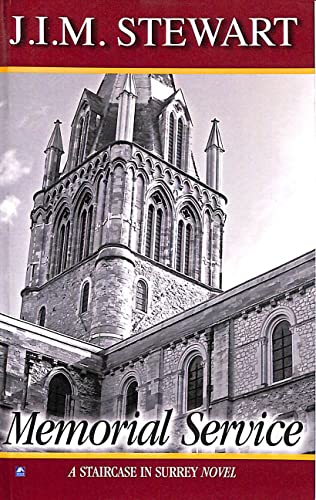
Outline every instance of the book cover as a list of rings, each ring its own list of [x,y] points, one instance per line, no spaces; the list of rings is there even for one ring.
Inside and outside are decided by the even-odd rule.
[[[41,1],[15,0],[1,3],[0,88],[1,155],[0,160],[0,462],[0,499],[151,498],[308,499],[314,498],[315,436],[315,381],[314,246],[311,217],[314,207],[314,7],[312,1],[234,2],[111,2],[57,2],[47,5]]]

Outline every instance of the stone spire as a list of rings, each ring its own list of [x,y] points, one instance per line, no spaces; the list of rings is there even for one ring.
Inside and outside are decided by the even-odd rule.
[[[127,74],[122,90],[118,97],[119,102],[117,119],[116,134],[115,140],[133,141],[133,135],[135,115],[136,103],[137,96],[135,83],[134,78],[132,74]]]
[[[45,154],[50,148],[54,148],[62,153],[64,153],[61,133],[60,126],[62,122],[61,121],[57,119],[54,123],[55,126],[52,133],[45,151]]]
[[[47,188],[54,183],[58,179],[61,160],[61,157],[64,152],[60,127],[61,123],[58,119],[54,122],[54,126],[55,125],[47,146],[44,152],[46,155],[44,175],[43,184],[43,189]]]
[[[206,178],[206,182],[209,186],[218,191],[221,191],[222,187],[222,153],[225,152],[218,125],[219,122],[215,117],[212,121],[212,126],[208,141],[206,147],[205,151],[207,155]]]
[[[126,92],[135,96],[136,98],[137,96],[137,95],[135,83],[134,78],[132,74],[127,74],[126,77],[122,92]]]

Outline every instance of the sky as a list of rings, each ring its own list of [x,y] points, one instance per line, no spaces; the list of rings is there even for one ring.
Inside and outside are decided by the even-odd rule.
[[[204,181],[206,157],[204,152],[213,117],[218,119],[225,149],[223,165],[223,192],[228,197],[227,214],[224,239],[223,286],[226,290],[315,248],[313,225],[315,173],[314,112],[314,86],[313,75],[175,75],[176,86],[183,89],[193,122],[193,150],[198,168]],[[84,87],[97,92],[102,75],[0,74],[0,311],[18,317],[21,303],[20,292],[24,286],[30,231],[30,214],[33,204],[32,195],[41,188],[45,156],[44,151],[57,118],[61,120],[64,148],[67,153],[71,122]]]

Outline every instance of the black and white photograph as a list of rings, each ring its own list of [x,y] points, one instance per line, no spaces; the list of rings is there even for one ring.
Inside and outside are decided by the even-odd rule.
[[[41,419],[86,421],[121,420],[163,421],[172,409],[172,431],[163,450],[149,442],[140,451],[244,453],[314,453],[315,387],[314,232],[311,221],[314,210],[314,76],[310,74],[93,74],[84,71],[80,74],[22,73],[1,75],[0,228],[0,394],[1,446],[4,451],[22,450],[21,443],[9,441],[8,434],[13,412],[22,412],[25,418],[39,411]],[[215,438],[193,439],[208,422],[265,422],[282,424],[270,436],[270,443],[245,446]],[[296,441],[286,447],[281,433],[294,421],[297,425]],[[111,448],[104,442],[102,450],[127,450],[121,443]]]

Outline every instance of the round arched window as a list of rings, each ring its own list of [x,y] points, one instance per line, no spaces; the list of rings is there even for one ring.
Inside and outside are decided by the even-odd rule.
[[[40,326],[45,326],[46,316],[46,310],[45,306],[42,306],[39,311],[38,320],[39,327]]]
[[[125,415],[127,419],[130,418],[134,417],[136,410],[137,412],[138,400],[138,385],[136,380],[133,380],[128,386],[126,392],[126,394]]]
[[[273,376],[273,382],[277,382],[283,380],[292,376],[292,337],[290,329],[290,325],[288,321],[284,320],[277,324],[273,331],[272,338],[272,354]]]
[[[48,394],[47,413],[52,416],[64,417],[70,414],[71,395],[72,393],[71,386],[67,377],[62,374],[56,374],[50,381]]]
[[[202,406],[203,402],[203,361],[201,356],[197,354],[190,362],[188,366],[187,381],[187,410],[191,410]]]

